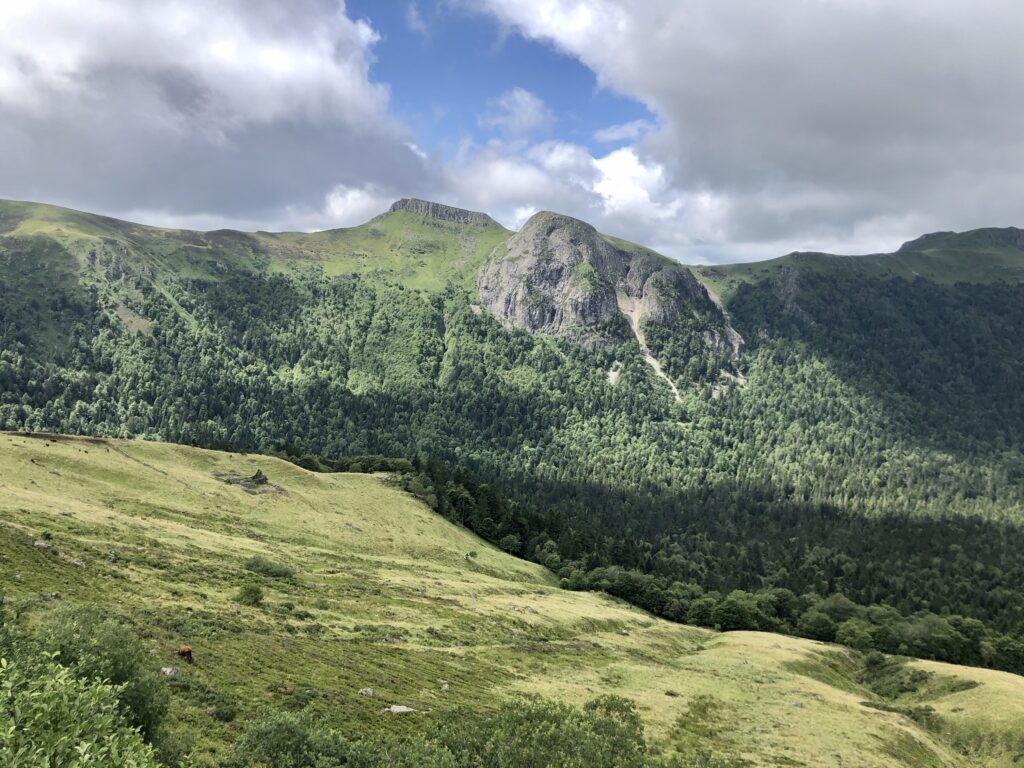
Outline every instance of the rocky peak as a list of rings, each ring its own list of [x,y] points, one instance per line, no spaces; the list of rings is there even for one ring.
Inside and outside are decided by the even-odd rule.
[[[597,326],[625,317],[635,329],[643,322],[669,323],[693,311],[706,316],[725,327],[724,316],[688,268],[645,249],[620,247],[583,221],[546,211],[534,215],[481,270],[476,281],[482,304],[510,325],[534,332],[581,338],[592,336]]]
[[[412,198],[403,198],[392,205],[388,212],[406,212],[425,217],[462,224],[487,225],[499,226],[491,217],[484,213],[466,210],[429,201]]]

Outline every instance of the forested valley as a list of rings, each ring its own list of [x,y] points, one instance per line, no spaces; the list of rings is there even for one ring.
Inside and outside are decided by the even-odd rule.
[[[733,363],[743,380],[716,381],[721,354],[692,341],[693,327],[652,328],[648,338],[683,394],[679,403],[647,367],[631,337],[591,347],[510,329],[476,306],[472,291],[456,281],[439,291],[418,291],[386,275],[327,275],[315,268],[280,272],[217,261],[216,278],[182,269],[174,274],[108,243],[83,261],[56,241],[43,238],[7,238],[0,260],[0,429],[141,437],[230,450],[279,453],[318,470],[388,471],[442,513],[505,549],[549,566],[572,589],[601,589],[670,619],[729,629],[767,629],[897,653],[1024,672],[1024,560],[1024,401],[1024,285],[1009,283],[943,284],[923,279],[866,277],[845,270],[791,271],[740,286],[727,304],[733,324],[747,344]],[[606,373],[617,360],[623,371],[613,386]]]

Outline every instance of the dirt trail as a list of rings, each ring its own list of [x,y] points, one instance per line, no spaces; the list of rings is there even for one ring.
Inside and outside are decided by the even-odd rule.
[[[617,302],[620,310],[628,319],[645,361],[650,365],[657,375],[667,383],[674,395],[676,400],[681,402],[682,399],[678,390],[671,378],[665,373],[657,359],[652,355],[647,343],[640,324],[641,316],[641,308],[636,299],[628,296],[619,289],[616,293]]]

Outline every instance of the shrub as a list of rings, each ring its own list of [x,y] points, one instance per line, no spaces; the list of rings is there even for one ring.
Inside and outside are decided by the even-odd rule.
[[[501,538],[499,542],[499,547],[503,550],[510,553],[518,553],[521,549],[521,541],[519,536],[515,534],[510,534]]]
[[[119,709],[120,688],[96,680],[77,678],[71,670],[52,661],[36,665],[24,665],[0,658],[0,764],[8,768],[36,768],[41,765],[83,768],[156,768],[152,748],[145,744],[141,734],[126,723]]]
[[[712,616],[718,602],[713,596],[706,596],[695,600],[690,604],[687,615],[687,623],[703,626],[713,626]]]
[[[862,619],[848,619],[840,624],[836,631],[835,638],[837,642],[855,649],[863,651],[870,650],[873,646],[873,629],[871,625]]]
[[[289,566],[272,561],[260,555],[256,555],[245,561],[244,566],[249,571],[272,578],[290,578],[296,574],[295,569]]]
[[[261,587],[257,584],[249,582],[243,585],[236,594],[234,599],[238,604],[254,607],[258,607],[262,605],[264,598],[264,593]]]
[[[586,766],[590,768],[638,768],[644,765],[645,746],[642,725],[632,702],[612,695],[592,700],[582,708],[533,698],[512,701],[503,705],[495,712],[482,715],[464,711],[449,717],[436,734],[437,741],[453,755],[457,766],[487,766],[491,768],[517,768],[524,765],[543,766]]]
[[[104,618],[97,610],[77,608],[58,612],[49,619],[40,636],[40,641],[47,652],[58,654],[59,662],[80,678],[102,680],[113,685],[128,722],[139,727],[143,736],[152,743],[159,741],[160,729],[170,706],[170,694],[165,680],[141,646],[134,631],[114,619]]]
[[[814,639],[829,642],[834,641],[837,628],[836,623],[827,615],[816,609],[810,609],[802,614],[798,622],[797,629],[800,635]]]
[[[231,758],[225,764],[225,768],[243,768],[269,766],[276,768],[337,768],[350,765],[349,758],[352,751],[350,745],[334,731],[309,717],[283,712],[270,711],[263,714],[251,723],[242,736],[235,744]]]

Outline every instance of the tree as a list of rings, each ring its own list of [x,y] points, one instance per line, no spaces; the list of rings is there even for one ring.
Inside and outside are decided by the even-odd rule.
[[[835,631],[835,641],[839,643],[864,652],[874,647],[873,628],[869,623],[861,619],[852,618],[842,622]]]
[[[715,607],[711,613],[711,623],[724,631],[735,630],[755,630],[760,628],[760,612],[754,596],[747,592],[740,590],[736,590],[731,593]]]
[[[831,642],[835,640],[837,628],[836,623],[827,615],[813,607],[802,614],[797,625],[797,630],[800,635],[822,641]]]

